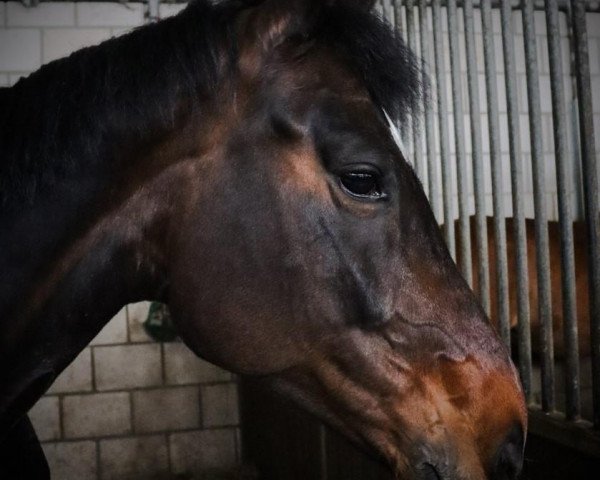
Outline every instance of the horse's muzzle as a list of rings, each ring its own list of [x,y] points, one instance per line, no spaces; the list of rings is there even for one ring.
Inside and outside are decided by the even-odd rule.
[[[491,475],[491,480],[515,480],[519,475],[523,465],[523,438],[524,440],[523,430],[520,424],[514,427],[498,450]]]
[[[444,480],[440,474],[435,466],[430,463],[424,462],[419,470],[422,474],[422,480]]]
[[[487,473],[483,474],[464,473],[469,470],[468,466],[449,465],[444,462],[436,463],[434,458],[429,459],[420,464],[417,470],[416,480],[516,480],[521,472],[523,461],[523,432],[520,425],[516,425],[515,427],[500,446],[493,459]]]

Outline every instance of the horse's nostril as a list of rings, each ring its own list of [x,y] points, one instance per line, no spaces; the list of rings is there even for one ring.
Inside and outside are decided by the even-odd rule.
[[[422,476],[422,480],[442,480],[442,478],[438,472],[438,471],[432,464],[428,463],[423,463],[420,469],[423,475]]]
[[[523,431],[520,425],[514,427],[498,451],[496,458],[492,479],[495,480],[513,480],[517,478],[522,468],[523,458]]]

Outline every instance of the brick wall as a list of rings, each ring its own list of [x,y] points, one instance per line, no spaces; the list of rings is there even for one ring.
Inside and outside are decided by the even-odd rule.
[[[145,333],[141,323],[146,319],[148,303],[144,302],[123,308],[107,325],[94,340],[59,377],[47,394],[29,412],[48,458],[55,479],[76,479],[147,478],[152,474],[179,474],[212,471],[226,471],[236,465],[238,456],[238,422],[237,387],[231,374],[197,358],[180,342],[160,344],[152,341]]]

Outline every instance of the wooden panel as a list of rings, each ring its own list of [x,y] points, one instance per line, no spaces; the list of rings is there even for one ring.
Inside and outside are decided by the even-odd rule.
[[[252,380],[243,379],[240,383],[241,416],[242,428],[243,462],[256,468],[259,480],[321,480],[322,463],[318,421],[298,409]]]
[[[392,480],[393,478],[388,468],[380,461],[365,454],[340,434],[327,428],[326,439],[327,480]]]
[[[526,446],[524,467],[521,478],[528,480],[594,480],[600,478],[600,459],[592,457],[534,434],[529,434]]]
[[[392,478],[387,469],[375,459],[370,457],[339,434],[326,427],[315,418],[274,394],[258,383],[250,379],[243,379],[240,387],[243,457],[243,462],[256,468],[260,480],[391,480]]]

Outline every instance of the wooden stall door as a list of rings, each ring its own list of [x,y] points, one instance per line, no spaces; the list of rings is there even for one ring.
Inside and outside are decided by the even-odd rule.
[[[242,432],[242,455],[244,464],[253,468],[259,480],[392,480],[392,476],[385,466],[350,443],[340,435],[324,425],[312,416],[300,410],[251,379],[243,379],[240,383],[240,392]]]

